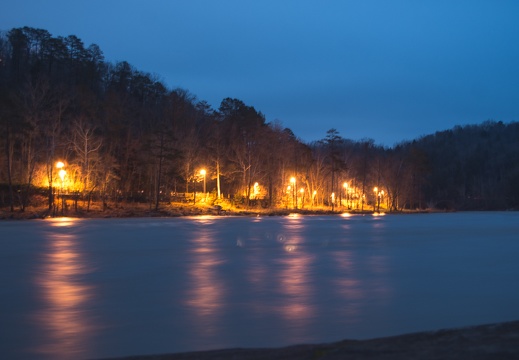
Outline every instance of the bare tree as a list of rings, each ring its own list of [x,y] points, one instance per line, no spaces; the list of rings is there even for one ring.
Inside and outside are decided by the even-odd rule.
[[[91,196],[98,184],[94,181],[97,173],[97,168],[96,166],[99,161],[98,152],[102,144],[102,139],[95,134],[96,127],[88,122],[85,118],[80,117],[73,123],[73,136],[72,147],[76,156],[76,160],[80,170],[80,182],[82,186],[82,191],[88,195],[88,209],[90,208]]]

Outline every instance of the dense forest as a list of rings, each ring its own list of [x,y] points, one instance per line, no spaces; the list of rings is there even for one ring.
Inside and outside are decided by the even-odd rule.
[[[0,207],[22,212],[29,206],[55,207],[57,196],[70,195],[88,205],[93,201],[106,205],[133,202],[147,203],[155,210],[173,201],[220,203],[226,202],[245,207],[358,209],[362,210],[447,209],[451,210],[514,209],[519,208],[519,123],[485,122],[479,125],[460,126],[388,148],[376,145],[372,139],[349,140],[331,128],[320,142],[304,143],[289,129],[276,122],[268,122],[260,111],[238,99],[224,98],[217,110],[185,89],[171,89],[155,76],[138,70],[126,62],[108,63],[98,45],[85,46],[77,36],[54,37],[46,30],[24,27],[0,33]]]

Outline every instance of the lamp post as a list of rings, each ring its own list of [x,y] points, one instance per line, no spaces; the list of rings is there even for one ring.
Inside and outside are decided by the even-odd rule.
[[[375,200],[373,207],[373,211],[377,210],[376,209],[377,200],[378,194],[378,187],[374,187],[373,191],[374,191],[376,199]]]
[[[380,212],[380,206],[381,198],[384,194],[384,192],[383,190],[379,192],[378,186],[374,188],[375,196],[377,197],[376,202],[377,208],[377,212]]]
[[[295,177],[291,177],[290,180],[290,181],[292,184],[292,191],[293,203],[293,207],[297,209],[297,205],[296,190],[296,181]]]
[[[348,186],[347,182],[344,182],[343,185],[344,191],[345,189],[346,203],[347,208],[348,206]]]
[[[61,194],[62,210],[62,214],[63,216],[64,208],[64,200],[63,195],[64,189],[64,180],[66,173],[66,171],[62,168],[65,166],[63,162],[59,161],[56,164],[56,166],[59,170],[58,174],[61,180],[61,188],[60,190]],[[59,207],[59,202],[58,205]]]
[[[206,171],[207,170],[203,169],[199,171],[201,172],[200,173],[203,177],[203,186],[204,198],[204,202],[206,198]]]

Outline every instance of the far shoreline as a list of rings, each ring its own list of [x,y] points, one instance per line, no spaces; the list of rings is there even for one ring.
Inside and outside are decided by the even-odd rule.
[[[102,209],[101,207],[94,205],[88,210],[79,206],[77,211],[69,204],[67,208],[50,211],[45,207],[29,207],[22,211],[16,208],[13,212],[5,208],[0,208],[0,220],[29,220],[66,217],[82,219],[139,218],[167,218],[214,215],[215,216],[288,216],[292,214],[306,215],[331,216],[344,214],[359,215],[390,215],[413,214],[445,213],[456,212],[452,210],[410,210],[394,211],[382,210],[378,211],[370,210],[362,210],[342,208],[333,210],[323,207],[307,209],[267,208],[252,208],[223,206],[219,207],[202,204],[195,205],[191,204],[172,203],[161,205],[157,211],[146,204],[119,204]]]

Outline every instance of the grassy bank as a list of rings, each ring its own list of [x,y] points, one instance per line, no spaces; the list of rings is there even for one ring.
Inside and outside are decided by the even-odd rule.
[[[195,204],[177,203],[167,203],[161,204],[157,211],[151,204],[133,203],[122,203],[112,204],[105,206],[99,203],[93,203],[89,206],[80,202],[76,210],[73,204],[67,204],[63,209],[60,207],[49,211],[48,207],[43,206],[35,207],[34,206],[28,207],[23,211],[16,209],[12,212],[7,208],[0,208],[0,219],[41,219],[51,217],[62,217],[60,216],[83,218],[115,218],[138,217],[172,217],[206,215],[217,215],[224,216],[228,215],[243,216],[283,216],[295,213],[306,215],[327,215],[340,214],[345,212],[349,212],[353,214],[372,214],[374,211],[367,210],[363,211],[357,210],[350,211],[345,208],[335,209],[333,211],[328,207],[318,207],[299,209],[275,208],[264,208],[260,207],[252,208],[248,208],[244,206],[236,206],[229,203],[221,203],[218,207],[211,205],[200,203]]]

